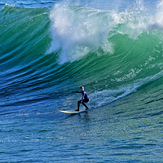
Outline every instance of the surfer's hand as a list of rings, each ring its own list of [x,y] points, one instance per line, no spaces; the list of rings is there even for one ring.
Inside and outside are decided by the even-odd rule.
[[[75,91],[72,91],[73,94]]]

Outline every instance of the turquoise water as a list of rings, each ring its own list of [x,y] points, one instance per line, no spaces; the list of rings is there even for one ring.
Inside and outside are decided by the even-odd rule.
[[[163,95],[163,21],[162,10],[163,6],[161,1],[150,2],[142,1],[114,1],[116,2],[92,1],[73,2],[63,1],[43,1],[17,1],[1,2],[0,15],[0,98],[0,121],[1,125],[0,132],[0,162],[137,162],[163,162],[163,119],[163,109],[162,105]],[[79,89],[82,84],[91,100],[88,104],[90,111],[76,115],[67,115],[59,112],[58,110],[68,110],[77,108],[77,101],[81,98],[80,94],[71,94],[71,91]]]

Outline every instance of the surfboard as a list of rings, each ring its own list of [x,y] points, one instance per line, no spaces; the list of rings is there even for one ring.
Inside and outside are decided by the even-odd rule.
[[[77,111],[71,110],[63,111],[65,110],[57,110],[60,112],[70,114],[77,114],[88,111],[89,110],[81,110]]]

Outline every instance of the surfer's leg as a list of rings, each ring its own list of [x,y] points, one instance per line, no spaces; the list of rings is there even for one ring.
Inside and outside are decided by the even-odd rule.
[[[88,109],[87,105],[83,102],[81,103],[86,107],[86,111]]]
[[[78,102],[78,109],[74,111],[79,111],[79,107],[80,107],[81,100],[79,101]]]
[[[86,108],[86,110],[89,109],[85,103],[89,102],[89,100],[85,99],[84,99],[82,103]]]

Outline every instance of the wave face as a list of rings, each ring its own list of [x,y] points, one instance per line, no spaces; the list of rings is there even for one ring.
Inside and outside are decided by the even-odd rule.
[[[91,99],[90,106],[97,107],[104,105],[123,97],[140,89],[149,83],[157,80],[161,78],[163,74],[163,64],[162,60],[163,56],[162,47],[163,39],[162,27],[163,29],[162,4],[157,5],[158,9],[156,13],[151,15],[142,11],[142,6],[134,12],[129,12],[127,9],[121,12],[107,11],[76,5],[67,6],[67,5],[56,4],[53,9],[26,9],[14,7],[6,5],[1,9],[0,14],[2,15],[1,19],[0,34],[1,38],[0,43],[1,47],[0,56],[1,82],[1,95],[4,100],[1,101],[1,106],[16,105],[21,105],[27,102],[31,102],[39,100],[46,100],[52,98],[57,99],[62,96],[63,100],[68,97],[72,100],[66,88],[73,89],[77,89],[81,85],[85,85]],[[6,96],[9,96],[9,100],[6,101]],[[15,99],[15,94],[19,95]]]
[[[0,36],[1,37],[0,42],[0,70],[1,82],[0,94],[2,98],[0,105],[3,106],[23,105],[27,102],[32,100],[31,96],[28,92],[33,92],[30,94],[34,94],[35,90],[39,89],[40,85],[44,85],[45,81],[43,80],[44,74],[48,68],[50,64],[46,64],[49,62],[46,58],[45,54],[47,49],[50,42],[49,33],[49,22],[48,15],[49,9],[26,9],[14,7],[6,5],[0,10],[1,17]]]

